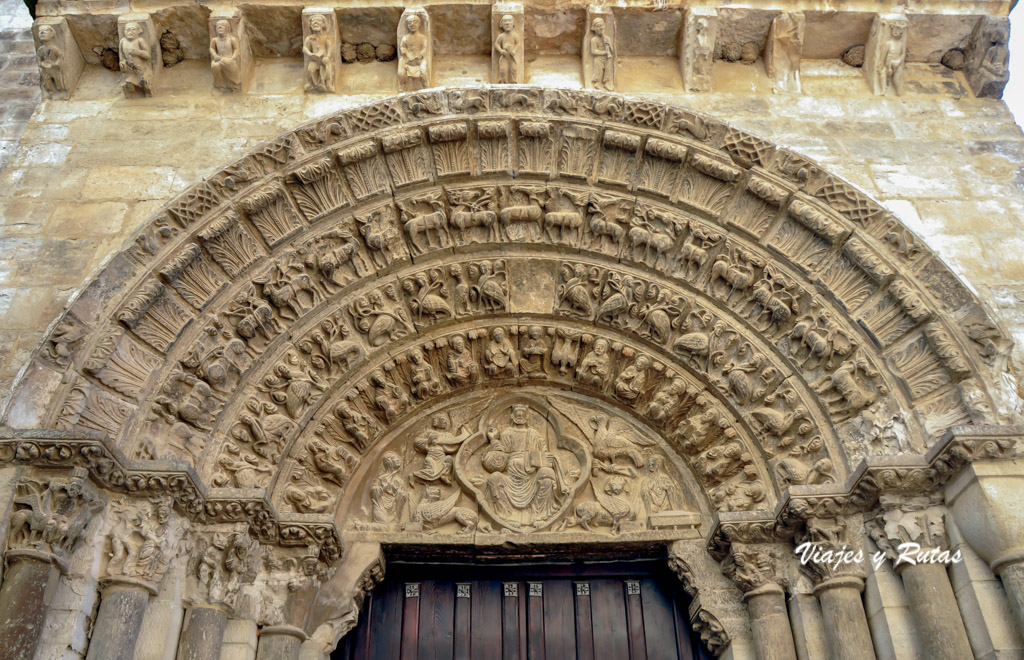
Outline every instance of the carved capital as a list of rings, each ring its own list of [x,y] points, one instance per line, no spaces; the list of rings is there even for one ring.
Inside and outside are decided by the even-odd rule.
[[[746,594],[770,585],[782,586],[786,581],[783,575],[783,565],[785,549],[780,546],[764,544],[744,544],[734,543],[730,549],[730,553],[722,563],[723,573],[728,577]]]
[[[857,562],[857,552],[863,552],[863,524],[860,516],[842,516],[825,518],[813,517],[806,519],[804,529],[797,534],[795,539],[801,565],[800,570],[818,586],[827,581],[841,579],[860,581],[864,578],[863,556]]]
[[[8,530],[5,556],[9,558],[16,553],[41,553],[56,562],[63,569],[68,557],[80,541],[83,532],[95,513],[101,509],[103,502],[99,493],[87,480],[87,471],[83,468],[74,468],[68,477],[49,479],[32,476],[23,478],[17,485]]]
[[[189,568],[188,583],[191,601],[220,605],[230,610],[237,610],[239,596],[243,586],[255,582],[263,554],[263,547],[249,532],[245,523],[217,530],[195,535]]]
[[[900,554],[900,545],[908,543],[918,544],[921,550],[939,549],[948,551],[949,543],[945,528],[945,517],[947,510],[943,504],[941,496],[925,496],[910,498],[899,496],[883,495],[879,501],[879,509],[867,518],[865,525],[868,532],[879,548],[884,551],[889,559],[895,562]]]
[[[106,515],[108,530],[105,540],[105,580],[137,581],[147,584],[153,592],[164,576],[190,526],[189,521],[175,514],[170,499],[134,500],[123,496],[110,504]]]

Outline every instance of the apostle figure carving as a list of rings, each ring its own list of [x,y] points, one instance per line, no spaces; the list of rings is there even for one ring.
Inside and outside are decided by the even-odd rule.
[[[309,19],[309,27],[310,33],[303,42],[303,53],[306,59],[306,73],[305,90],[313,92],[334,92],[334,69],[332,59],[332,52],[335,46],[328,32],[328,19],[321,14],[313,14]]]
[[[512,406],[510,417],[510,425],[502,429],[491,427],[486,432],[487,448],[482,458],[483,468],[490,474],[486,477],[485,494],[498,516],[521,527],[538,527],[548,523],[559,510],[565,497],[569,493],[572,476],[567,475],[558,457],[550,451],[547,439],[536,429],[530,425],[530,407],[519,403]]]
[[[211,67],[213,75],[215,87],[227,91],[238,91],[241,86],[240,46],[238,38],[233,32],[230,20],[218,20],[215,27],[216,35],[210,42]]]
[[[67,98],[68,88],[64,78],[64,52],[57,44],[57,33],[53,26],[44,24],[38,30],[38,37],[40,45],[36,52],[40,70],[41,85],[44,92],[50,97]]]
[[[518,82],[518,72],[520,64],[518,60],[519,38],[515,31],[515,18],[509,14],[505,14],[500,20],[499,25],[501,33],[494,42],[494,49],[498,56],[498,71],[497,82],[501,84],[510,84]]]
[[[409,13],[404,20],[405,34],[400,37],[399,52],[400,56],[399,65],[399,73],[400,89],[405,90],[414,90],[429,87],[429,46],[428,37],[424,32],[423,18],[417,13]]]
[[[124,30],[124,36],[119,43],[119,65],[124,77],[122,88],[125,95],[130,97],[141,94],[145,96],[151,96],[154,73],[154,66],[151,50],[151,46],[144,36],[142,26],[138,23],[132,22],[126,24]]]
[[[615,72],[615,49],[612,37],[606,33],[606,24],[604,18],[593,18],[585,44],[585,57],[589,66],[590,73],[587,81],[588,85],[594,88],[609,91],[614,90]]]

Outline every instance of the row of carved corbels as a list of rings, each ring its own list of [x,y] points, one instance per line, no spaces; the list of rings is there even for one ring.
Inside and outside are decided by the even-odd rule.
[[[287,547],[317,546],[323,563],[332,564],[341,557],[343,550],[339,533],[331,515],[278,513],[261,489],[225,489],[207,488],[189,466],[177,461],[129,461],[102,435],[69,434],[56,431],[0,429],[0,464],[25,465],[42,469],[72,469],[68,484],[76,492],[87,487],[97,492],[122,493],[134,499],[163,498],[194,523],[201,526],[222,523],[245,523],[260,542]],[[46,489],[44,485],[26,487],[37,495],[26,492],[27,499],[38,499]]]
[[[301,15],[304,88],[309,93],[336,93],[341,86],[342,39],[345,29],[333,8],[305,7]],[[253,77],[254,63],[244,12],[240,9],[214,11],[208,16],[209,52],[215,89],[224,93],[247,92]],[[123,75],[122,88],[126,96],[151,96],[158,87],[163,65],[158,33],[151,14],[139,13],[118,16],[119,65]],[[66,17],[52,16],[38,18],[34,29],[43,93],[50,98],[69,98],[86,64]],[[905,14],[875,14],[865,49],[862,70],[874,94],[902,93],[910,24]],[[998,98],[1008,79],[1008,18],[979,17],[966,48],[961,51],[967,80],[976,95]],[[686,92],[712,92],[712,75],[720,18],[717,8],[693,7],[685,11],[678,41],[678,59]],[[396,37],[399,88],[405,92],[433,85],[433,41],[430,13],[423,7],[406,7],[399,22]],[[787,11],[775,16],[768,29],[763,54],[764,65],[776,92],[800,93],[800,72],[806,20],[802,11]],[[492,48],[491,82],[501,84],[526,82],[526,14],[521,3],[498,3],[491,6]],[[615,14],[606,6],[588,6],[581,52],[584,87],[612,91],[615,87],[618,50]]]

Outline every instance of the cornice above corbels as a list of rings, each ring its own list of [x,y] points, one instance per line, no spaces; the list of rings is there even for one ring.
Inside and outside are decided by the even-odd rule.
[[[319,514],[278,513],[262,489],[208,488],[192,468],[181,461],[130,460],[102,434],[69,433],[55,430],[19,430],[0,427],[0,463],[47,469],[72,468],[107,492],[124,493],[136,498],[167,497],[173,499],[175,508],[198,526],[220,523],[247,523],[253,535],[263,543],[287,547],[315,545],[319,547],[321,560],[329,566],[341,558],[343,551],[341,537],[332,516]]]

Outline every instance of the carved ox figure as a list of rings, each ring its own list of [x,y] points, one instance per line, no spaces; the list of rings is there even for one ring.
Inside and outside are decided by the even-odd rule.
[[[633,259],[646,263],[652,254],[654,255],[653,267],[662,268],[667,266],[668,254],[675,243],[675,237],[665,232],[657,230],[650,224],[646,222],[639,222],[630,229],[627,235]]]

